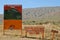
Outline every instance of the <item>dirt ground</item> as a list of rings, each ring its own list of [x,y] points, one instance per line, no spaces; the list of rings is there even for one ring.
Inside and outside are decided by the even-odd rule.
[[[37,39],[27,38],[23,38],[19,36],[13,36],[3,35],[3,25],[0,25],[0,40],[39,40]]]
[[[0,25],[0,40],[42,40],[37,38],[27,38],[27,37],[23,38],[21,36],[17,36],[17,35],[16,36],[13,36],[13,35],[3,35],[3,27],[4,25]],[[50,40],[50,38],[49,38],[51,35],[49,37],[48,36],[45,37],[48,38]],[[60,38],[57,39],[54,39],[54,40],[60,40]],[[60,35],[60,32],[59,35]],[[47,39],[44,39],[47,40]],[[49,28],[50,29],[50,28]],[[47,34],[46,34],[47,35]],[[57,36],[56,37],[57,37]],[[59,37],[60,37],[60,36]]]

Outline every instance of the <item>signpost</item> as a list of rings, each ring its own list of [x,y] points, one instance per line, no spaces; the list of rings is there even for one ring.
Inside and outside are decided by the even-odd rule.
[[[12,35],[16,34],[14,35],[20,35],[22,28],[22,5],[4,5],[4,34],[14,34]]]
[[[57,30],[51,30],[52,34],[52,40],[54,40],[55,33],[59,33],[58,32]]]
[[[41,26],[37,27],[38,26],[34,27],[29,27],[31,26],[23,28],[26,30],[26,35],[27,37],[27,32],[30,34],[39,34],[41,31],[42,36],[42,40],[44,39],[44,27]]]

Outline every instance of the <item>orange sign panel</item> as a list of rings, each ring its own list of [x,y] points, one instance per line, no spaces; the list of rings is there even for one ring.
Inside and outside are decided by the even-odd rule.
[[[22,28],[22,5],[4,5],[4,30],[9,30],[7,29],[13,30],[11,29],[16,30],[21,30]]]
[[[13,30],[11,29],[18,30],[22,29],[22,20],[4,20],[4,30],[9,29],[10,29]]]

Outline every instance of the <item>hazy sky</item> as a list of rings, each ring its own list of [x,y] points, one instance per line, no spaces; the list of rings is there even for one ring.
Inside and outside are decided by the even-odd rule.
[[[0,0],[0,13],[3,13],[4,8],[3,8],[5,4],[22,4],[22,7],[25,8],[30,8],[41,7],[54,6],[60,6],[60,0]]]

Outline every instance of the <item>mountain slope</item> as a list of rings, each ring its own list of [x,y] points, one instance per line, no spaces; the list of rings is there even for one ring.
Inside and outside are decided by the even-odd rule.
[[[55,21],[60,21],[60,17],[59,19],[60,15],[60,7],[42,7],[38,8],[31,8],[23,9],[23,20],[41,20],[46,21],[44,20],[48,21],[52,21],[50,20]]]

